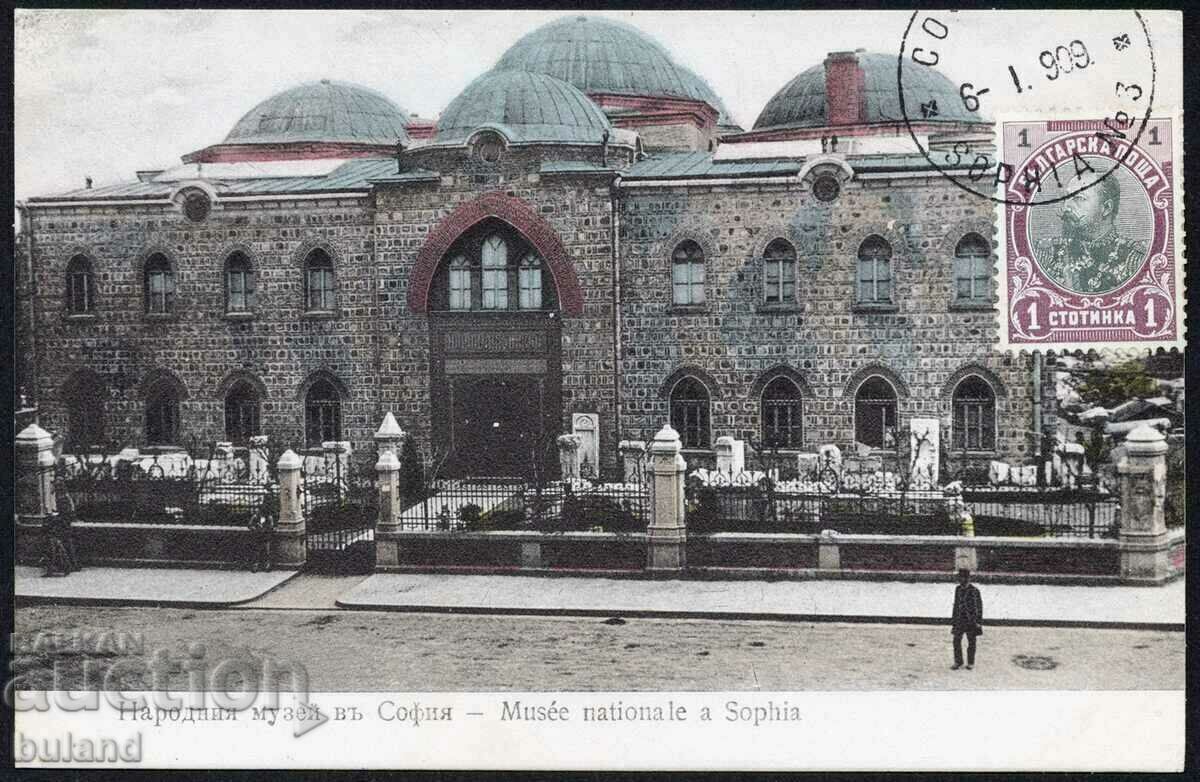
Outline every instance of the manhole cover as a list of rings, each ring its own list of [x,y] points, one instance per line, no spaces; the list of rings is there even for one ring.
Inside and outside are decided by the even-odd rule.
[[[1019,667],[1031,670],[1051,670],[1058,667],[1058,662],[1051,657],[1042,655],[1016,655],[1012,657],[1012,662]]]

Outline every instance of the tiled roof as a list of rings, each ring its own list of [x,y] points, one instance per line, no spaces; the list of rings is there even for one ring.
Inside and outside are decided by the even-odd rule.
[[[496,64],[495,70],[518,70],[545,74],[570,83],[585,93],[609,93],[652,96],[672,96],[703,100],[720,112],[719,125],[735,125],[723,103],[704,79],[685,67],[676,63],[665,48],[633,26],[613,20],[587,16],[569,16],[551,22],[527,34],[510,47]]]
[[[225,144],[246,144],[304,142],[339,142],[381,144],[393,144],[398,140],[408,143],[406,127],[410,119],[406,112],[380,93],[356,85],[327,80],[299,85],[273,96],[254,107],[237,122],[225,139]]]
[[[535,142],[586,143],[599,144],[605,132],[612,133],[612,126],[603,111],[584,94],[567,82],[539,73],[511,70],[488,72],[471,83],[452,101],[439,118],[434,144],[461,143],[479,128],[490,127],[501,132],[513,143]]]

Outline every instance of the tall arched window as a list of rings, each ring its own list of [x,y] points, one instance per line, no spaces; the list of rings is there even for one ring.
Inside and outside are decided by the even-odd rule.
[[[439,267],[431,300],[431,308],[455,312],[478,311],[537,311],[555,308],[557,299],[553,284],[545,285],[546,265],[531,243],[509,225],[499,220],[489,219],[476,226],[455,241],[446,256],[447,260]]]
[[[991,299],[992,266],[988,242],[980,234],[970,233],[962,238],[956,247],[954,263],[955,301],[961,303],[978,304],[989,303]]]
[[[897,394],[890,382],[879,376],[871,376],[858,387],[855,398],[855,440],[873,448],[895,448],[895,431],[897,424]]]
[[[764,281],[764,301],[768,304],[779,304],[794,303],[796,299],[796,254],[792,245],[784,239],[776,239],[767,246],[763,259]]]
[[[500,235],[493,235],[484,240],[481,250],[482,272],[482,306],[484,310],[508,309],[508,245]]]
[[[318,447],[324,442],[342,440],[341,417],[341,397],[336,387],[329,380],[319,379],[308,388],[305,400],[305,427],[307,447]]]
[[[858,252],[857,299],[860,304],[889,304],[893,302],[891,257],[893,248],[881,237],[873,234],[863,241]]]
[[[995,394],[991,386],[979,376],[971,375],[962,379],[957,385],[953,393],[953,443],[956,450],[990,451],[995,449],[996,433]]]
[[[335,308],[335,283],[333,258],[324,250],[316,247],[306,256],[304,273],[306,309],[311,312],[332,312]]]
[[[705,301],[705,262],[703,250],[695,241],[686,240],[675,247],[672,256],[673,303],[677,305],[702,305]]]
[[[226,304],[227,312],[234,313],[253,311],[255,304],[255,282],[254,273],[249,259],[244,253],[234,252],[226,259]]]
[[[145,311],[150,314],[169,314],[174,311],[175,301],[175,280],[173,270],[169,261],[163,254],[156,253],[146,260],[144,271],[144,285]]]
[[[458,255],[451,261],[449,271],[449,306],[451,310],[470,310],[472,303],[472,276],[470,264],[464,255]]]
[[[95,289],[93,269],[91,263],[87,257],[82,255],[76,255],[70,260],[67,270],[67,306],[69,314],[88,314],[94,311],[95,301]]]
[[[236,444],[246,444],[250,438],[260,434],[260,399],[257,390],[251,382],[240,380],[233,384],[226,395],[225,402],[225,431],[226,439]]]
[[[761,399],[762,421],[762,440],[765,447],[780,448],[800,448],[802,443],[802,401],[800,389],[790,378],[781,376],[774,379],[764,388]]]
[[[696,378],[688,376],[678,381],[672,389],[670,395],[670,413],[671,425],[679,434],[684,448],[709,448],[710,395],[706,386]]]
[[[103,444],[105,435],[107,388],[102,378],[93,372],[85,370],[72,376],[63,389],[63,401],[67,410],[66,446],[71,449],[81,449]]]
[[[180,410],[178,390],[170,383],[162,382],[155,385],[147,396],[145,407],[145,438],[148,445],[169,445],[178,443],[180,427]]]
[[[518,273],[519,301],[519,309],[541,310],[542,302],[542,263],[536,254],[530,253],[525,255],[521,262]]]

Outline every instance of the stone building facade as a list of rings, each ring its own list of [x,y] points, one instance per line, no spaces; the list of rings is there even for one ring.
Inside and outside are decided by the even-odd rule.
[[[361,451],[388,410],[423,448],[460,474],[525,474],[554,464],[553,441],[580,411],[599,415],[602,467],[616,469],[618,441],[649,438],[666,420],[674,423],[692,452],[709,450],[721,434],[801,452],[828,442],[889,450],[909,417],[941,418],[948,447],[972,458],[1029,458],[1053,420],[1049,383],[1038,383],[1032,360],[995,351],[992,209],[934,172],[878,97],[879,69],[894,58],[839,52],[788,83],[749,132],[736,127],[709,87],[639,32],[613,22],[571,17],[531,33],[542,46],[565,46],[572,69],[523,42],[447,107],[432,129],[375,93],[332,81],[303,86],[303,100],[276,95],[246,115],[224,142],[186,155],[178,168],[139,173],[137,182],[37,198],[23,205],[18,300],[21,381],[41,405],[43,424],[78,444],[176,445],[189,438],[238,441],[262,433],[292,445],[344,439]],[[951,114],[913,127],[935,146],[981,135],[985,121]],[[638,70],[599,61],[588,35],[605,41]],[[950,104],[954,86],[941,76],[931,86]]]

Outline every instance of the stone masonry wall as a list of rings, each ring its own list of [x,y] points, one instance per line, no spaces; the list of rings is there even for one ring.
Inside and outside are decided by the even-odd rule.
[[[859,382],[877,366],[899,379],[898,424],[918,415],[941,418],[944,438],[950,437],[952,380],[978,368],[1001,385],[997,400],[998,440],[995,455],[1018,460],[1032,455],[1031,359],[996,352],[997,325],[990,309],[959,309],[953,303],[953,257],[956,244],[970,230],[992,239],[992,204],[964,193],[940,177],[846,183],[833,203],[818,202],[802,183],[638,188],[625,193],[621,210],[623,423],[630,437],[649,437],[670,415],[663,382],[683,366],[698,367],[718,385],[711,403],[711,439],[727,434],[743,438],[760,437],[760,401],[751,394],[769,369],[786,366],[802,375],[810,389],[804,400],[804,449],[811,450],[828,441],[845,448],[853,444],[853,393]],[[871,233],[884,237],[893,247],[894,312],[858,311],[854,305],[858,246]],[[671,249],[686,238],[698,241],[706,255],[706,306],[699,312],[681,311],[671,305]],[[762,254],[768,243],[779,236],[796,246],[798,304],[771,310],[762,304]]]

